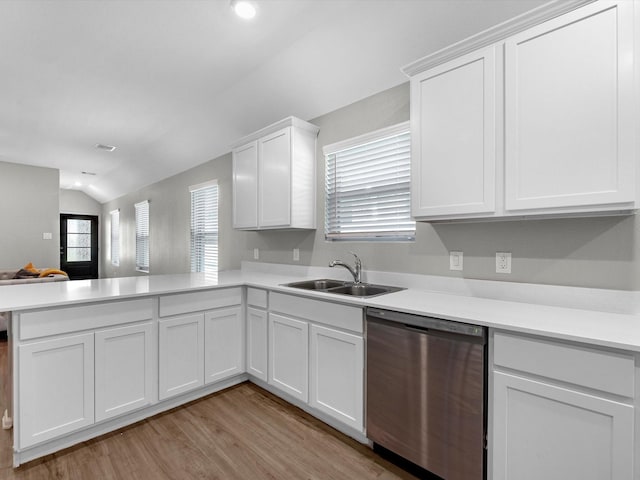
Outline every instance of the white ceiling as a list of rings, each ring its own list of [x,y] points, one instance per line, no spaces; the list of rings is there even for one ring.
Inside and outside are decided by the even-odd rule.
[[[249,22],[234,16],[227,0],[1,0],[0,11],[0,161],[59,168],[61,188],[78,188],[102,203],[227,153],[232,141],[291,114],[309,120],[408,80],[399,68],[419,58],[540,5],[546,0],[255,0],[259,14]],[[95,149],[96,143],[118,146],[113,154]],[[94,172],[96,176],[82,175],[82,171]]]

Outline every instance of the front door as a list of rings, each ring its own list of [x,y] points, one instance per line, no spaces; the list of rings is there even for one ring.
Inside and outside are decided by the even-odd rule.
[[[71,280],[82,279],[98,279],[98,217],[87,215],[60,214],[60,268],[68,274]]]

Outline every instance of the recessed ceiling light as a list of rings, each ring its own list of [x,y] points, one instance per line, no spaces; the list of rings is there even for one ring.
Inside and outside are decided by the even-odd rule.
[[[240,17],[244,19],[251,19],[255,17],[256,13],[256,9],[253,3],[245,0],[232,0],[231,5],[235,13]]]
[[[117,148],[114,146],[102,144],[96,144],[95,147],[96,148],[100,150],[109,151],[107,152],[112,152]]]
[[[81,187],[82,185],[82,183],[78,181],[77,181],[73,184],[77,187]]]

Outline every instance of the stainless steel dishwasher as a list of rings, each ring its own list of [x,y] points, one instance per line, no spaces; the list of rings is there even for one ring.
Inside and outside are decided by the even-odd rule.
[[[485,476],[486,398],[486,343],[487,333],[484,327],[368,307],[367,311],[366,352],[367,437],[376,444],[447,480],[482,480]]]

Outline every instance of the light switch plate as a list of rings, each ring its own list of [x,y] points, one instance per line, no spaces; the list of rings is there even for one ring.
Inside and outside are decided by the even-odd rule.
[[[450,254],[450,270],[461,271],[463,270],[463,252],[461,251],[451,251]]]
[[[43,232],[42,236],[43,240],[52,240],[52,233],[50,232]]]
[[[258,248],[254,248],[253,253],[254,260],[258,260],[259,258],[259,250]]]
[[[511,273],[511,252],[496,252],[496,273]]]

